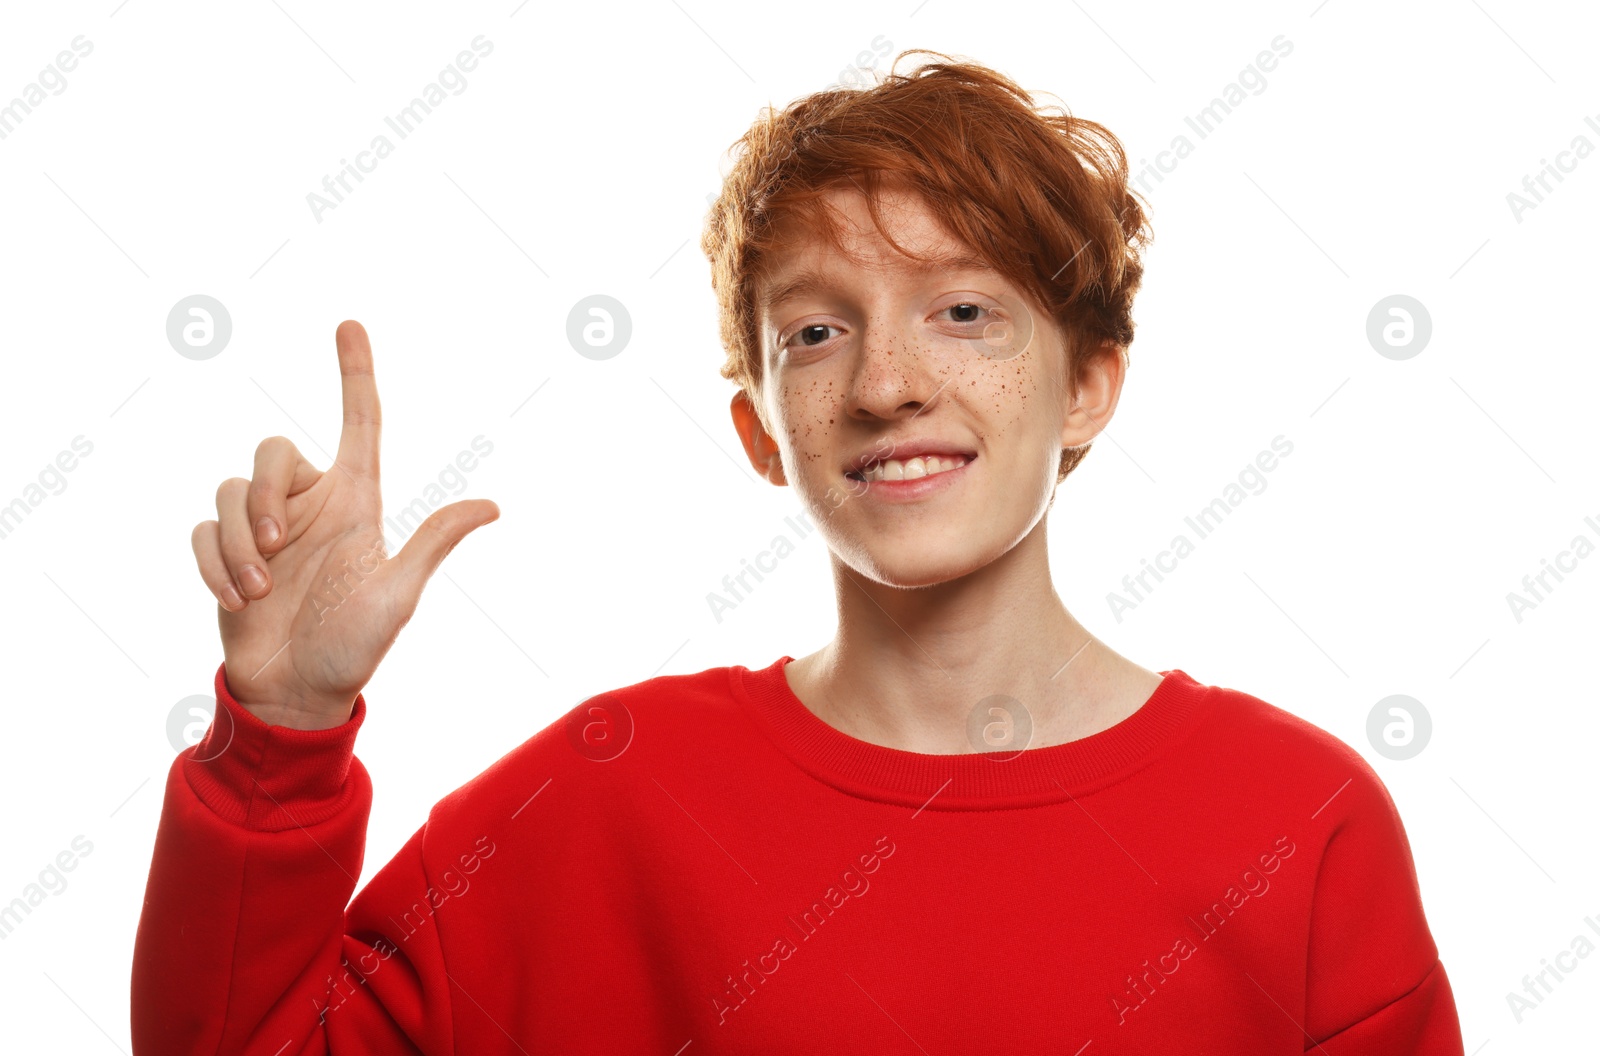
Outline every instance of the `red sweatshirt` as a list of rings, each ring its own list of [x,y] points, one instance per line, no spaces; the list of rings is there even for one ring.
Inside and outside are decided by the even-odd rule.
[[[372,788],[352,746],[366,713],[362,697],[344,726],[309,732],[266,725],[235,702],[219,667],[216,716],[204,740],[179,754],[169,774],[132,966],[132,1032],[138,1056],[186,1054],[772,1054],[1275,1054],[1460,1056],[1463,1050],[1452,992],[1426,922],[1406,833],[1387,790],[1359,754],[1331,735],[1244,692],[1202,684],[1174,668],[1138,712],[1095,736],[1015,754],[926,755],[860,742],[820,721],[787,687],[784,656],[765,668],[723,667],[653,679],[591,697],[434,805],[425,823],[357,895]]]

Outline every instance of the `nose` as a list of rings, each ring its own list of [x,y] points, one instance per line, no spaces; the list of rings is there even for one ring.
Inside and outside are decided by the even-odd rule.
[[[855,417],[888,419],[917,414],[931,405],[948,380],[948,369],[939,369],[942,362],[935,349],[923,347],[885,321],[870,321],[863,330],[852,375],[846,406],[847,413]]]

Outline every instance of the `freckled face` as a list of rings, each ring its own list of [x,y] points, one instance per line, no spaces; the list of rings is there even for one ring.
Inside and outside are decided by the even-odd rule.
[[[861,193],[852,188],[830,192],[829,203],[843,216],[847,258],[819,239],[798,242],[770,265],[757,302],[809,272],[816,280],[761,309],[764,364],[761,396],[788,483],[796,489],[836,555],[857,571],[883,583],[909,587],[943,582],[980,569],[1014,547],[1042,518],[1056,482],[1068,404],[1064,345],[1057,327],[1003,276],[975,260],[930,269],[891,247],[876,230]],[[863,452],[889,455],[911,439],[936,439],[977,456],[958,469],[928,476],[911,487],[855,479],[846,472]],[[920,197],[885,190],[879,211],[894,240],[920,255],[976,256],[945,231]]]

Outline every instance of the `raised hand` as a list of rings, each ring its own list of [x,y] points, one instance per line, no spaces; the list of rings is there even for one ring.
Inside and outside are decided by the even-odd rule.
[[[347,319],[335,332],[343,395],[343,428],[334,465],[324,473],[310,464],[290,441],[280,435],[263,440],[256,450],[253,477],[226,479],[215,493],[218,519],[200,522],[191,535],[200,576],[216,597],[228,688],[242,705],[269,724],[309,729],[327,728],[347,722],[357,696],[414,612],[425,584],[446,556],[470,531],[499,517],[498,506],[488,499],[463,500],[433,511],[391,560],[384,551],[379,484],[380,408],[368,335],[359,323]]]

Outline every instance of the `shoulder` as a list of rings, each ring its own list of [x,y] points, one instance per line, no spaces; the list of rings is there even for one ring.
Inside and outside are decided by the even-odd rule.
[[[476,818],[512,817],[528,807],[535,798],[557,791],[607,795],[629,788],[634,778],[704,756],[695,746],[730,726],[738,706],[731,686],[738,669],[723,665],[691,673],[661,675],[585,697],[434,805],[429,821],[447,823],[469,815]]]
[[[1193,742],[1194,754],[1259,790],[1271,787],[1274,795],[1292,796],[1297,806],[1304,806],[1308,820],[1328,820],[1357,812],[1394,817],[1395,807],[1379,775],[1357,749],[1340,737],[1283,706],[1236,687],[1199,683],[1203,695]]]

